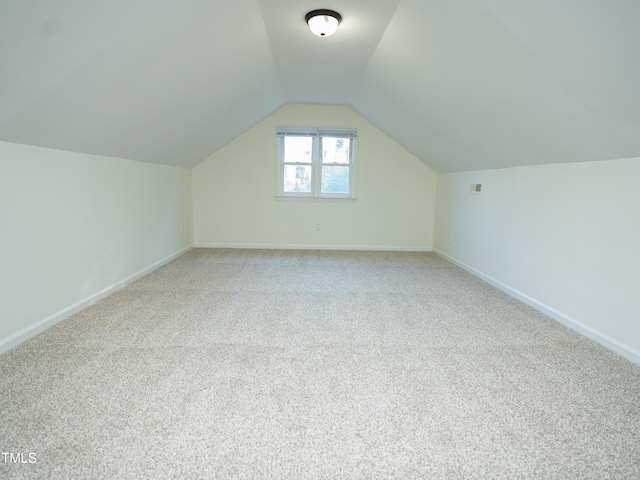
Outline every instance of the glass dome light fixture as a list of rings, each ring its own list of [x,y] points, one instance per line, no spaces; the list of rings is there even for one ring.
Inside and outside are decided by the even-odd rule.
[[[306,14],[305,19],[308,24],[310,29],[315,35],[324,37],[332,35],[336,31],[341,19],[341,15],[334,11],[326,9],[320,9],[314,10]]]

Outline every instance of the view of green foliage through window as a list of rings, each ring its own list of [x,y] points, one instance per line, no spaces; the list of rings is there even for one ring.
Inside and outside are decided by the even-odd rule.
[[[323,137],[321,140],[322,150],[322,158],[321,191],[324,193],[349,193],[349,187],[350,139],[346,138]],[[337,167],[336,164],[343,164]]]
[[[321,176],[320,191],[326,193],[349,194],[351,153],[350,149],[351,143],[351,138],[329,137],[321,137],[317,139],[319,143],[321,168],[317,172]],[[301,136],[284,136],[284,193],[312,193],[313,159],[314,142],[313,137]]]
[[[288,136],[284,138],[284,192],[311,192],[311,188],[313,137],[304,137]]]

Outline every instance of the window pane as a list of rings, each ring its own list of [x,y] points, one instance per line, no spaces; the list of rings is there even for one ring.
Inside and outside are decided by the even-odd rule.
[[[348,164],[350,155],[350,138],[322,137],[322,144],[323,154],[322,163],[335,163]]]
[[[284,165],[284,192],[311,192],[311,166],[291,165]]]
[[[349,172],[350,168],[347,166],[322,166],[322,187],[321,189],[322,193],[349,193]]]
[[[284,163],[311,163],[312,159],[313,139],[312,137],[290,137],[284,136]]]

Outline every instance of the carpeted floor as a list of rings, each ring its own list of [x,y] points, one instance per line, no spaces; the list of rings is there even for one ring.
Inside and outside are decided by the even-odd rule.
[[[241,250],[196,249],[0,357],[1,452],[35,454],[36,463],[12,464],[0,460],[0,478],[295,478],[484,478],[640,478],[640,367],[602,348],[431,253]]]

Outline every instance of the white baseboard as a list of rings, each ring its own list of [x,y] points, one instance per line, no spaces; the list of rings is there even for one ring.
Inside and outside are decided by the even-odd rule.
[[[189,246],[157,262],[122,280],[106,288],[47,317],[1,340],[0,341],[0,354],[4,353],[49,328],[59,322],[73,315],[130,284],[191,250],[194,246]]]
[[[599,331],[540,302],[519,291],[512,288],[490,276],[489,276],[458,260],[434,248],[433,252],[506,293],[552,318],[575,331],[636,364],[640,365],[640,352]]]
[[[359,245],[319,245],[297,244],[256,244],[234,243],[196,243],[194,248],[225,248],[248,249],[269,249],[314,250],[338,250],[361,251],[405,251],[428,252],[432,251],[431,247],[397,246],[381,246]]]

